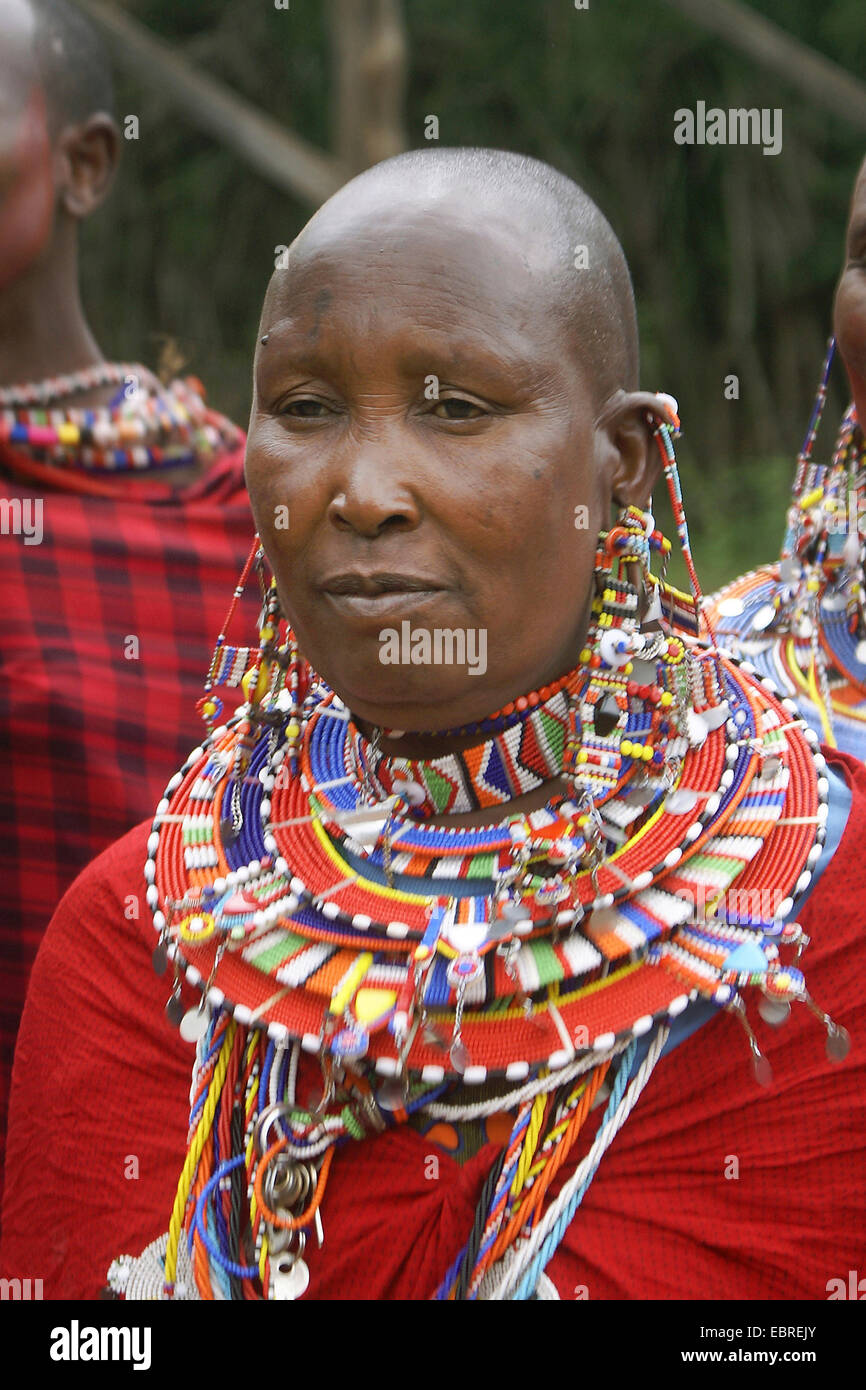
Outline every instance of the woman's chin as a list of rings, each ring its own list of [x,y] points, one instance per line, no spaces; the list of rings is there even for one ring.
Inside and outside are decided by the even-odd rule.
[[[467,676],[441,667],[420,668],[411,666],[335,673],[331,679],[326,672],[320,673],[355,716],[372,724],[395,729],[418,731],[452,728],[460,724],[483,718],[490,712],[477,683]]]

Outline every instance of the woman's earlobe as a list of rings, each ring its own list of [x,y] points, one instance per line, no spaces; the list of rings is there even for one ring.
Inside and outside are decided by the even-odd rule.
[[[60,146],[66,168],[60,193],[61,202],[70,216],[80,219],[87,217],[103,202],[109,191],[119,162],[120,152],[120,136],[116,123],[108,114],[98,113],[79,126],[66,128],[61,137]]]

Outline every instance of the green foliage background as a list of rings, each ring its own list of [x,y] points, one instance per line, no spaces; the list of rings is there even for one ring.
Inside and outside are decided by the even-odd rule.
[[[706,589],[776,553],[781,536],[786,493],[828,335],[850,193],[866,142],[853,126],[812,106],[789,83],[771,76],[688,21],[662,0],[593,0],[580,12],[570,0],[404,0],[410,51],[407,124],[410,145],[424,146],[424,117],[438,115],[441,144],[490,145],[523,151],[552,162],[586,187],[617,229],[633,271],[641,324],[644,387],[670,390],[679,400],[685,428],[680,454],[694,553]],[[178,344],[190,369],[203,376],[213,403],[244,423],[249,409],[249,374],[259,310],[277,244],[289,243],[313,209],[280,193],[226,150],[190,126],[164,97],[118,66],[118,113],[139,115],[140,139],[124,143],[124,163],[111,201],[84,229],[83,294],[95,331],[108,355],[155,362],[166,339]],[[188,58],[320,148],[331,148],[331,72],[327,0],[291,0],[290,10],[277,10],[271,0],[126,0],[122,7]],[[860,0],[752,0],[751,7],[855,75],[866,73],[866,13]],[[756,147],[675,146],[673,111],[700,101],[720,107],[780,107],[783,112],[783,153],[769,158]],[[821,447],[826,451],[845,398],[844,374],[837,366]],[[740,377],[740,400],[725,401],[723,382],[729,372]]]

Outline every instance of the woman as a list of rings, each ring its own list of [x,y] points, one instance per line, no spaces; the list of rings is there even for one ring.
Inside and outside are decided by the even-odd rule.
[[[853,192],[846,242],[845,260],[835,296],[835,338],[830,344],[803,448],[798,458],[780,560],[741,576],[707,601],[707,615],[717,637],[734,652],[749,659],[760,673],[772,677],[828,742],[861,759],[866,758],[866,579],[863,566],[864,494],[862,412],[866,405],[863,341],[866,330],[863,251],[866,240],[866,180],[862,167]],[[837,340],[851,384],[853,403],[844,414],[829,464],[815,464],[813,454]]]
[[[218,680],[244,678],[249,705],[173,778],[154,818],[98,860],[61,904],[36,969],[16,1059],[3,1272],[39,1265],[49,1291],[94,1295],[105,1280],[125,1297],[235,1298],[826,1297],[826,1278],[854,1258],[860,1193],[845,1157],[863,1069],[858,837],[865,825],[861,771],[843,757],[828,766],[787,706],[729,662],[689,646],[700,602],[656,580],[649,561],[670,549],[644,507],[663,468],[691,566],[673,453],[674,402],[637,389],[637,339],[628,270],[615,236],[588,197],[546,165],[501,151],[448,150],[399,156],[347,184],[306,226],[268,289],[256,362],[246,476],[267,561],[259,651],[236,650],[228,623],[218,642],[202,713],[219,721]],[[198,1050],[191,1092],[186,1044],[153,1016],[169,988],[141,969],[148,933],[157,971],[176,962],[168,1013]],[[25,1159],[50,1091],[58,1118],[36,1184]],[[143,862],[155,935],[118,911]],[[796,1211],[778,1166],[797,1163]]]

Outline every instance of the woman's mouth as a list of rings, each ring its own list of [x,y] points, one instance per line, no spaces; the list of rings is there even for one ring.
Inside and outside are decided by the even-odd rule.
[[[338,612],[354,617],[365,618],[381,618],[413,611],[427,603],[443,592],[443,586],[431,577],[388,572],[364,573],[359,570],[332,575],[318,586]]]

